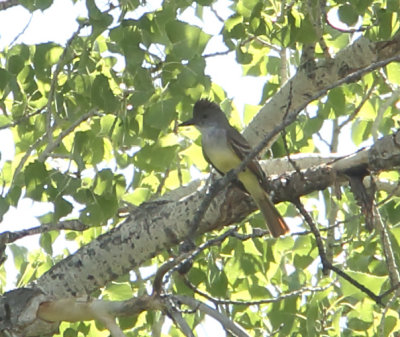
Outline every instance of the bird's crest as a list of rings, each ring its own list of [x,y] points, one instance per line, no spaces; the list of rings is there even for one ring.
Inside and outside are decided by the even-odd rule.
[[[214,103],[207,99],[201,99],[197,101],[194,106],[194,111],[195,113],[202,110],[212,110],[216,109],[217,110],[221,110],[218,104]]]

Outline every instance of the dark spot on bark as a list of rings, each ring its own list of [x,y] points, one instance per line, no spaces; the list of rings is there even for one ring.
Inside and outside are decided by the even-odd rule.
[[[170,229],[168,227],[164,229],[164,231],[169,240],[173,243],[176,244],[180,242],[177,237],[175,233]]]
[[[90,248],[86,250],[86,255],[89,256],[95,256],[96,253],[94,249],[90,249]]]
[[[121,236],[116,236],[116,237],[112,239],[112,243],[115,245],[120,245],[122,243]]]
[[[128,261],[129,261],[130,266],[132,267],[137,265],[136,261],[133,257],[129,257]]]

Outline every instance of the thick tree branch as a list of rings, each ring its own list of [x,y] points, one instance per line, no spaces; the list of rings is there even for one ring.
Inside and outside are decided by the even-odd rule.
[[[19,0],[7,0],[5,1],[1,1],[0,4],[0,12],[1,10],[5,10],[7,9],[15,6],[20,5],[20,4]]]

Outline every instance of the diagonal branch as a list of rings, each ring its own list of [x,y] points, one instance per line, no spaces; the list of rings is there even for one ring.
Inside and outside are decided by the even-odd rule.
[[[236,324],[223,314],[200,301],[193,298],[188,297],[179,295],[171,295],[171,299],[178,304],[183,304],[189,306],[193,310],[198,310],[212,317],[218,321],[223,327],[226,331],[231,333],[235,336],[242,337],[250,337],[247,333],[243,328]]]
[[[340,276],[363,292],[376,302],[377,304],[382,305],[382,297],[377,295],[356,280],[348,275],[340,269],[332,264],[327,258],[321,235],[316,225],[311,217],[305,209],[299,199],[296,203],[296,206],[300,212],[303,216],[310,228],[315,238],[317,246],[323,269],[323,273],[327,270],[331,270]]]

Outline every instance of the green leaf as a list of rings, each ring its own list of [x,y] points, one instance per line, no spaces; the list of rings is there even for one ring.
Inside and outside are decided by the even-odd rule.
[[[41,247],[42,247],[47,254],[52,255],[53,253],[52,245],[57,237],[59,236],[59,232],[55,231],[51,231],[51,232],[42,233],[40,236],[39,242]]]
[[[297,41],[305,44],[309,44],[314,42],[317,41],[318,36],[315,30],[315,28],[308,15],[301,21],[301,23],[300,27],[296,36],[297,36]]]
[[[4,215],[9,209],[9,203],[5,197],[1,196],[0,197],[0,221],[2,221]]]
[[[59,197],[55,199],[54,204],[54,221],[58,221],[61,218],[67,215],[72,212],[73,208],[72,204],[66,200],[62,197]]]
[[[23,272],[23,271],[26,267],[27,263],[27,259],[28,249],[25,247],[18,246],[14,244],[7,245],[10,249],[13,255],[14,259],[14,263],[17,270],[21,273]]]
[[[400,83],[400,64],[397,62],[391,62],[393,63],[389,63],[386,67],[386,72],[390,82],[399,85]]]
[[[249,254],[242,254],[240,258],[240,260],[241,268],[245,276],[254,274],[255,273],[260,270],[259,266],[260,262],[253,256]]]
[[[98,163],[103,160],[105,150],[104,149],[104,141],[102,137],[97,137],[97,133],[92,130],[88,131],[79,131],[75,133],[73,153],[73,157],[77,164],[80,169],[84,169],[88,165],[93,165]]]
[[[172,48],[171,53],[177,57],[181,59],[190,59],[197,55],[201,55],[207,43],[210,38],[210,35],[205,33],[199,28],[180,21],[175,20],[170,22],[165,25],[165,29],[166,33],[172,44]]]
[[[242,51],[240,45],[236,50],[236,59],[238,63],[243,64],[247,64],[251,63],[252,59],[253,59],[253,55],[249,53],[244,52]]]
[[[393,26],[392,21],[393,23],[393,17],[394,13],[391,12],[383,9],[377,11],[378,23],[379,30],[378,33],[378,37],[383,40],[390,39],[392,35],[392,30]]]
[[[134,162],[137,167],[148,171],[152,171],[156,170],[164,172],[171,164],[174,160],[176,153],[178,149],[178,146],[174,146],[160,147],[157,145],[152,146],[145,146],[136,154],[134,158]]]
[[[93,39],[97,37],[99,35],[113,22],[113,18],[110,14],[101,12],[97,7],[95,1],[93,0],[86,0],[86,6],[88,10],[89,16],[89,21],[92,26],[93,26],[92,37]]]
[[[224,271],[218,270],[218,268],[211,268],[208,281],[209,283],[209,289],[210,293],[214,296],[221,297],[225,297],[227,292],[228,280],[226,275]]]
[[[138,205],[137,206],[144,202],[148,200],[151,195],[151,191],[149,188],[139,187],[138,188],[134,188],[136,189],[131,194],[124,196],[124,200],[134,205]]]
[[[108,285],[104,291],[104,294],[107,299],[113,301],[119,301],[126,300],[132,298],[133,294],[131,286],[127,283],[119,283],[113,282]]]
[[[224,25],[224,29],[229,32],[237,25],[242,23],[243,21],[243,17],[239,15],[235,14],[231,16],[226,20],[225,19]]]
[[[104,169],[99,172],[96,176],[95,181],[95,186],[94,193],[101,195],[108,194],[112,194],[113,190],[113,176],[114,178],[112,171],[109,169]]]
[[[172,100],[163,100],[151,105],[145,113],[144,116],[144,126],[148,125],[154,128],[162,130],[168,128],[170,124],[176,116],[175,102]]]
[[[16,75],[17,74],[23,69],[25,61],[24,60],[21,56],[17,55],[14,55],[10,57],[8,61],[8,69],[10,72],[11,73]]]
[[[66,328],[68,329],[65,329],[63,333],[63,337],[77,337],[78,335],[78,331],[74,330],[76,329],[70,328]]]
[[[385,316],[384,323],[384,336],[388,337],[393,335],[392,333],[396,331],[396,330],[399,331],[400,325],[398,314],[399,313],[391,312],[391,315],[386,314]]]
[[[387,282],[387,276],[379,276],[366,273],[353,271],[349,270],[344,271],[351,277],[361,283],[362,285],[371,290],[378,295],[380,292],[384,283]],[[361,298],[365,298],[367,295],[361,292],[361,291],[346,280],[340,277],[341,288],[344,296],[354,297]]]
[[[303,256],[308,255],[310,254],[313,247],[310,236],[300,236],[295,240],[294,244],[293,249],[294,254]]]
[[[353,124],[352,127],[352,139],[357,146],[361,144],[368,136],[370,132],[369,131],[371,127],[371,122],[357,119]]]
[[[48,172],[45,167],[44,163],[38,161],[34,161],[36,162],[31,163],[26,167],[24,172],[26,191],[26,196],[41,202],[43,193],[45,192],[44,187],[46,183],[48,175]]]
[[[328,100],[329,106],[331,106],[334,111],[336,116],[340,116],[344,115],[346,111],[345,109],[345,105],[346,99],[343,91],[342,88],[338,87],[331,90],[328,95]]]
[[[43,11],[51,6],[53,2],[53,0],[20,0],[20,4],[31,12],[32,12],[39,9]]]
[[[4,91],[4,90],[9,83],[10,79],[14,77],[6,70],[1,68],[0,69],[0,90],[1,92]]]
[[[93,105],[98,107],[106,112],[116,112],[118,105],[118,100],[114,95],[110,87],[108,78],[102,74],[96,76],[93,82],[91,92]]]
[[[325,120],[325,119],[319,116],[316,117],[308,119],[304,129],[305,134],[314,134],[318,132],[321,128]]]
[[[354,10],[353,6],[349,4],[344,4],[346,5],[341,5],[338,10],[338,15],[340,20],[349,26],[353,26],[357,23],[358,19],[358,15],[356,11]]]
[[[50,69],[53,65],[57,63],[64,49],[64,48],[52,42],[44,43],[36,45],[36,50],[33,58],[33,62],[36,68],[40,70],[46,69]]]

